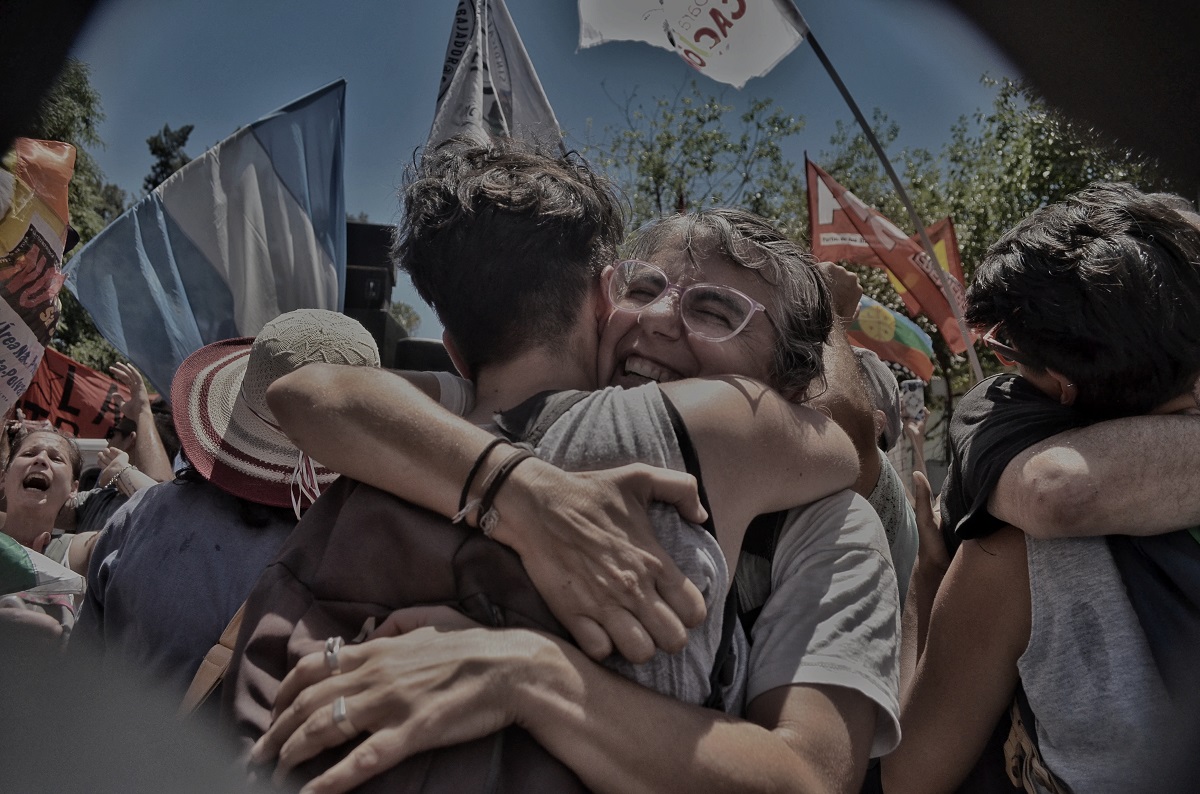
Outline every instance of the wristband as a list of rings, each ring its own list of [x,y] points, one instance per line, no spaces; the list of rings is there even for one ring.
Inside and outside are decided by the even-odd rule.
[[[508,443],[505,438],[496,438],[489,442],[478,456],[468,473],[461,493],[458,508],[460,517],[466,509],[471,487],[485,460],[494,449],[501,444]],[[455,521],[461,520],[457,516]]]
[[[535,456],[533,452],[526,448],[518,447],[493,470],[484,486],[484,494],[480,500],[478,511],[478,525],[485,535],[490,538],[500,520],[499,513],[493,505],[494,500],[501,486],[520,462]]]

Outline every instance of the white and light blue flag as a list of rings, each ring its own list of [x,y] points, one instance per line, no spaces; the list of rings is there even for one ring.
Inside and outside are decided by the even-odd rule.
[[[305,307],[341,311],[345,284],[344,118],[345,80],[339,80],[241,129],[183,167],[94,238],[67,263],[67,285],[91,315],[100,333],[145,374],[159,392],[168,395],[175,370],[196,349],[221,339],[255,336],[267,322],[285,312]]]

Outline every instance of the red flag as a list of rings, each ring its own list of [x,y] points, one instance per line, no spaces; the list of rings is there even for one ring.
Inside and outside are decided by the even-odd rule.
[[[48,420],[54,427],[71,433],[78,438],[103,438],[120,416],[119,404],[131,397],[126,387],[108,376],[89,368],[50,348],[46,348],[44,356],[30,386],[19,404],[28,420]]]
[[[812,162],[806,159],[812,247],[815,257],[833,261],[842,260],[886,268],[891,282],[912,316],[923,313],[936,324],[950,349],[956,353],[964,353],[967,347],[937,271],[922,247],[882,214],[866,205]],[[941,264],[951,272],[955,262],[961,280],[961,267],[952,228],[947,219],[932,228],[937,228],[946,254],[946,262]],[[961,281],[951,280],[951,291],[961,310],[965,310],[965,293]]]

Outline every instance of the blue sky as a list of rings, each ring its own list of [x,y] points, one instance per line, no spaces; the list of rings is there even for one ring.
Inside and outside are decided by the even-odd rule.
[[[337,78],[347,79],[346,206],[350,213],[366,212],[374,223],[394,223],[399,213],[395,195],[403,169],[427,135],[457,0],[203,0],[110,0],[101,7],[73,51],[89,65],[107,117],[99,128],[107,147],[94,153],[108,180],[137,196],[152,162],[144,140],[164,125],[196,125],[186,151],[194,157],[241,126]],[[982,74],[1016,76],[1015,69],[965,22],[942,5],[924,0],[799,0],[800,10],[865,113],[879,107],[901,126],[900,146],[940,147],[957,118],[990,104],[992,92],[979,84]],[[672,95],[695,73],[676,55],[641,44],[619,42],[577,52],[578,12],[573,0],[507,0],[507,5],[571,147],[596,142],[621,123],[620,103],[633,94],[649,105],[655,97]],[[837,120],[852,121],[852,115],[807,44],[802,44],[766,77],[753,80],[740,92],[713,82],[700,87],[736,105],[764,96],[806,119],[807,127],[786,149],[792,161],[827,148]],[[440,324],[404,281],[393,297],[415,305],[422,318],[420,336],[440,336]]]

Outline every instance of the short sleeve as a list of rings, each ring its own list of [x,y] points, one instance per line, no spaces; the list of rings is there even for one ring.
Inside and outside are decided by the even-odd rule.
[[[772,689],[792,685],[833,685],[859,691],[879,707],[871,754],[876,757],[891,751],[899,743],[899,602],[895,575],[881,522],[866,500],[846,490],[790,512],[772,563],[772,590],[753,629],[747,702]]]
[[[1024,379],[1013,375],[1000,375],[982,381],[962,398],[956,408],[951,424],[952,461],[941,495],[942,524],[948,547],[953,550],[962,540],[986,536],[1002,527],[1003,523],[988,512],[986,503],[1008,464],[1025,449],[1060,433],[1087,424],[1078,413],[1045,395]]]

